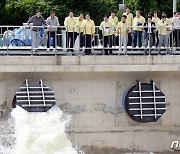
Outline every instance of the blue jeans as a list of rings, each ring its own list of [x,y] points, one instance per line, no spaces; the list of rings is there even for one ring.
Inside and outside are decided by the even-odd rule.
[[[137,39],[138,41],[138,47],[142,47],[142,31],[134,31],[133,34],[133,47],[136,47],[137,45]]]

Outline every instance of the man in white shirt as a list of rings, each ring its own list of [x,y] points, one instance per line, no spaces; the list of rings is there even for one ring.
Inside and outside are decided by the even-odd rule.
[[[57,26],[60,26],[59,22],[58,17],[55,16],[55,12],[53,10],[52,12],[51,10],[50,15],[47,19],[47,23],[48,29],[49,30],[48,33],[47,48],[48,48],[47,50],[48,52],[50,47],[51,41],[50,41],[52,37],[53,39],[53,45],[54,51],[57,45],[55,44],[57,44],[56,41],[56,37]],[[55,25],[56,27],[54,27]]]
[[[144,23],[145,29],[144,27],[145,35],[145,41],[146,39],[145,43],[145,47],[147,47],[148,46],[148,42],[149,42],[149,47],[152,47],[153,45],[153,37],[155,29],[155,24],[156,23],[152,22],[152,17],[150,16],[148,16],[148,21]]]

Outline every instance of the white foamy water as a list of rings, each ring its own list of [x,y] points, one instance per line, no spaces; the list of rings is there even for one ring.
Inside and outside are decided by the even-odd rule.
[[[5,121],[1,121],[0,128],[0,154],[13,154],[14,152],[15,139],[14,128],[14,122],[12,118],[9,118],[11,119]]]
[[[61,110],[57,107],[56,106],[51,109],[47,112],[34,113],[32,112],[27,112],[23,109],[17,106],[12,112],[12,116],[14,117],[15,123],[15,135],[16,139],[15,150],[14,154],[77,154],[77,152],[72,146],[71,142],[69,141],[65,132],[65,128],[67,123],[69,122],[70,118],[64,116]]]
[[[33,113],[35,112],[27,112],[22,108],[17,106],[11,113],[12,117],[8,121],[4,121],[0,126],[0,154],[75,154],[79,153],[75,149],[65,133],[65,129],[71,118],[65,115],[64,115],[62,111],[56,106],[55,106],[47,112]]]

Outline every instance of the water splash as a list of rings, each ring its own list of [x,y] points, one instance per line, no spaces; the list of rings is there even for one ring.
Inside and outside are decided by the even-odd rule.
[[[65,132],[65,128],[69,123],[71,119],[70,116],[65,115],[57,106],[55,106],[47,112],[36,113],[28,112],[21,108],[17,106],[16,108],[12,110],[11,117],[8,121],[4,121],[0,126],[0,154],[36,154],[34,153],[41,154],[79,154],[77,153],[86,154],[80,148],[74,147],[68,138]]]
[[[14,152],[15,139],[14,124],[14,120],[11,118],[9,118],[9,119],[5,121],[1,121],[0,130],[0,154],[13,154]]]
[[[70,117],[67,116],[65,117],[61,110],[57,107],[53,107],[52,109],[47,112],[36,113],[28,112],[27,112],[23,109],[19,107],[18,107],[12,111],[12,116],[14,117],[15,121],[15,133],[16,139],[15,150],[15,154],[33,154],[37,153],[38,154],[77,154],[77,152],[72,146],[71,142],[69,141],[65,132],[65,128],[69,121],[70,121]]]

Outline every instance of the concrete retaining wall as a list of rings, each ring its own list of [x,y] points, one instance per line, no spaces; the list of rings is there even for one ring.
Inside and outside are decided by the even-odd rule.
[[[45,85],[51,87],[55,92],[57,104],[62,110],[72,116],[72,120],[70,126],[67,130],[72,141],[77,145],[89,149],[93,146],[102,149],[116,149],[117,153],[121,153],[123,151],[143,151],[166,152],[173,152],[170,147],[173,140],[180,140],[180,74],[179,70],[180,64],[180,58],[177,56],[125,56],[117,57],[119,56],[105,57],[97,57],[93,56],[91,57],[1,57],[2,59],[0,68],[0,104],[7,100],[9,108],[11,105],[13,97],[25,79],[36,82],[40,79],[44,80]],[[121,103],[122,96],[126,89],[135,84],[137,79],[143,82],[148,82],[152,79],[156,82],[156,86],[162,90],[166,96],[166,100],[167,110],[157,123],[148,123],[144,124],[135,122],[129,118],[122,108]],[[80,69],[75,70],[75,72],[73,67],[84,67]],[[58,69],[64,67],[63,71]],[[93,69],[88,69],[88,67],[93,67]],[[125,71],[124,66],[128,67]],[[31,68],[37,68],[36,71]]]

